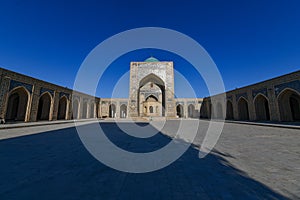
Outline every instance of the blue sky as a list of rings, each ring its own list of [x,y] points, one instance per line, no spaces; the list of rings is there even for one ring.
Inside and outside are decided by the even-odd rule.
[[[227,90],[233,89],[298,70],[300,66],[300,24],[299,1],[231,1],[214,0],[206,1],[160,1],[156,0],[148,1],[135,0],[121,1],[27,1],[12,1],[0,1],[0,66],[21,73],[64,86],[72,88],[76,73],[82,62],[89,52],[101,42],[113,35],[126,30],[139,27],[163,27],[179,31],[193,38],[204,47],[213,59],[220,70]],[[130,60],[141,61],[152,55],[160,60],[173,60],[175,67],[191,84],[199,97],[207,96],[208,94],[200,75],[196,74],[192,66],[183,59],[170,53],[152,49],[147,49],[126,54],[114,62],[106,72],[99,85],[97,96],[104,97],[109,97],[114,85],[123,74],[129,70],[129,64]],[[191,95],[182,81],[183,79],[177,76],[175,86],[176,95],[180,97],[187,97]],[[128,92],[127,85],[122,87],[116,96],[121,97],[127,97]]]

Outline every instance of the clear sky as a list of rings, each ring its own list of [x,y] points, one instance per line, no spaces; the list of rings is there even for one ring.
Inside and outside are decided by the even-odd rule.
[[[117,1],[113,0],[105,1],[28,1],[16,0],[0,1],[0,66],[4,68],[67,87],[72,88],[76,73],[84,59],[91,50],[101,42],[113,35],[126,30],[139,27],[163,27],[179,31],[193,38],[203,46],[214,60],[220,71],[227,90],[233,89],[298,70],[300,69],[300,1],[255,0],[247,1],[218,0],[172,1],[153,0],[149,1],[135,0]],[[191,84],[199,97],[207,96],[207,90],[201,78],[185,60],[168,52],[150,49],[129,53],[116,60],[106,72],[99,85],[97,96],[104,97],[109,97],[114,85],[123,74],[129,70],[129,64],[130,60],[143,61],[148,57],[153,56],[160,60],[174,60],[175,69],[181,73]],[[183,79],[176,75],[175,80],[175,86],[176,96],[189,98],[190,94],[183,84],[179,84]],[[125,77],[122,88],[115,97],[128,97],[128,90]]]

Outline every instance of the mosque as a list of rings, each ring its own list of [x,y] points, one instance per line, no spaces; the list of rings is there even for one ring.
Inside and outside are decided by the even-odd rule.
[[[200,98],[175,98],[174,91],[174,65],[172,61],[160,61],[153,57],[151,57],[142,62],[130,62],[130,76],[129,95],[127,99],[115,98],[102,98],[89,95],[24,75],[1,68],[0,69],[0,118],[2,122],[13,122],[17,121],[30,122],[45,120],[65,120],[95,118],[139,119],[160,118],[174,119],[179,118],[222,118],[222,116],[229,120],[264,121],[300,121],[300,71],[298,71],[248,86],[230,91],[225,93],[226,100],[225,104],[218,103],[212,104],[212,97]],[[221,106],[226,105],[226,110]]]

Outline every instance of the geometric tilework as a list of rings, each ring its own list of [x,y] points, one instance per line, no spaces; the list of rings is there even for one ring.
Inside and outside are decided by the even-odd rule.
[[[46,88],[41,88],[40,93],[40,95],[44,93],[45,92],[49,92],[53,97],[54,95],[54,91]]]
[[[267,97],[268,97],[267,88],[261,88],[263,89],[253,90],[252,91],[252,96],[254,97],[260,93],[266,96]]]
[[[62,92],[60,92],[59,97],[60,99],[62,96],[66,96],[68,100],[70,96],[70,94]]]
[[[31,94],[32,92],[33,85],[25,83],[19,82],[20,81],[11,80],[10,82],[10,86],[9,91],[10,91],[15,88],[21,86],[25,87]]]
[[[231,100],[232,102],[232,96],[227,96],[227,100]]]
[[[282,91],[287,88],[290,88],[295,90],[299,92],[300,94],[300,80],[297,80],[293,81],[281,84],[275,86],[275,95],[278,96],[278,94]]]
[[[246,92],[244,93],[236,94],[236,100],[237,100],[241,97],[243,97],[248,100],[248,96]]]

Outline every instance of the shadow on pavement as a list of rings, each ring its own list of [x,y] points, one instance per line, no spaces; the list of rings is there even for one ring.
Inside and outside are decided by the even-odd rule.
[[[74,128],[68,128],[35,135],[19,137],[0,141],[0,159],[1,163],[0,178],[0,199],[126,199],[287,199],[264,185],[252,179],[222,158],[218,154],[213,153],[202,159],[198,159],[198,151],[192,147],[180,158],[175,162],[167,167],[158,171],[142,174],[132,174],[116,171],[95,160],[87,151],[82,144]],[[142,152],[158,149],[168,143],[171,139],[161,134],[159,134],[147,139],[139,139],[128,136],[120,130],[115,123],[103,123],[102,128],[106,131],[112,141],[122,148]]]

